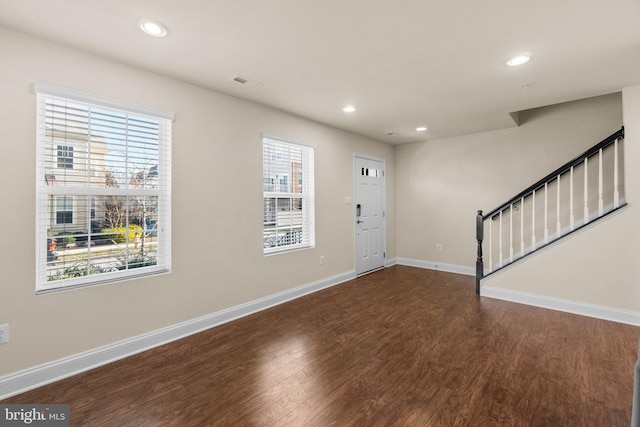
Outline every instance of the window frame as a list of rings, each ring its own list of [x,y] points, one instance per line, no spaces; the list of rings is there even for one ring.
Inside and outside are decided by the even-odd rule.
[[[36,294],[117,282],[171,272],[171,149],[173,113],[43,83],[34,83],[33,88],[36,98],[36,258]],[[115,114],[128,120],[142,118],[157,125],[157,137],[151,140],[157,142],[157,188],[141,188],[128,184],[121,188],[113,188],[97,185],[89,178],[94,176],[92,152],[86,149],[87,181],[82,185],[74,185],[57,180],[51,168],[58,169],[58,146],[70,146],[74,149],[73,170],[77,165],[75,141],[71,144],[60,143],[46,131],[47,121],[46,115],[47,103],[52,106],[54,102],[72,103],[87,108]],[[73,201],[73,220],[74,226],[79,219],[87,229],[85,237],[93,235],[93,219],[91,215],[95,210],[95,198],[110,196],[133,198],[138,197],[157,197],[159,209],[157,220],[163,224],[154,230],[158,246],[155,264],[135,268],[132,260],[130,266],[123,270],[113,268],[109,271],[77,277],[48,280],[51,270],[48,271],[49,258],[48,249],[52,237],[49,232],[51,225],[57,225],[57,197],[71,197]],[[77,213],[79,197],[85,200],[83,214]],[[92,245],[90,241],[87,245],[87,263],[91,261]],[[91,137],[93,122],[87,122],[87,142]],[[64,166],[61,173],[64,182],[64,171],[72,169]],[[55,159],[50,158],[51,150],[55,150]],[[126,136],[126,147],[132,144]],[[66,122],[60,126],[75,126]],[[130,255],[128,243],[125,255]],[[130,161],[127,153],[124,164]],[[128,128],[122,135],[130,135]]]
[[[269,134],[261,134],[263,162],[263,252],[265,256],[270,255],[315,247],[315,145],[292,140]],[[278,212],[281,211],[281,206],[286,205],[286,200],[289,200],[289,212],[296,210],[291,208],[297,200],[301,213],[300,226],[301,230],[298,238],[293,233],[293,212],[291,216],[291,223],[288,227],[290,232],[282,236],[282,231],[286,230],[287,226],[279,227],[278,222]],[[285,158],[281,150],[266,151],[267,141],[289,149],[300,150],[300,165],[298,170],[293,164],[298,158]],[[267,165],[271,156],[272,167],[277,168],[274,164],[283,160],[293,163],[289,169],[282,168],[282,174],[268,175],[268,171],[274,172]],[[299,173],[302,184],[294,176]],[[267,191],[264,187],[270,185],[272,191]],[[288,191],[282,191],[285,185],[291,189]],[[293,239],[299,239],[298,243],[291,243]],[[283,184],[282,177],[286,177],[286,184]],[[276,246],[269,246],[274,242]],[[300,192],[296,192],[299,188]]]
[[[54,221],[56,225],[68,225],[66,224],[74,225],[76,218],[75,212],[76,208],[76,199],[74,196],[60,195],[52,195],[54,205],[53,212],[55,219]],[[71,212],[71,222],[58,222],[58,214],[62,212]],[[70,207],[69,209],[59,209],[59,199],[64,199],[63,207],[67,208]],[[70,206],[68,204],[70,199]]]
[[[57,159],[56,164],[58,169],[74,169],[74,147],[70,145],[59,145],[58,143],[56,148],[57,154]]]

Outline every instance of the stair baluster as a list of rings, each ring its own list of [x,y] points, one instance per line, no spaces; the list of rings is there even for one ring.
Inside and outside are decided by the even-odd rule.
[[[625,206],[624,196],[620,194],[620,177],[619,164],[620,144],[624,137],[624,127],[618,131],[490,212],[485,215],[481,209],[476,214],[476,237],[478,245],[476,267],[476,292],[480,293],[481,283],[483,278],[553,243]],[[589,168],[589,159],[597,155],[598,159],[597,177],[598,181],[597,195],[598,201],[597,213],[590,211]],[[575,183],[576,172],[583,167],[583,220],[576,223],[574,208],[574,196],[576,188],[581,182]],[[549,192],[554,190],[552,185],[556,186],[555,214],[556,230],[554,235],[549,235],[549,222],[553,220],[554,211],[550,211]],[[520,249],[519,254],[514,254],[514,215],[518,210],[520,214],[519,229]],[[489,250],[488,269],[485,270],[482,246],[486,227],[488,232]],[[543,223],[538,225],[536,219],[537,215],[536,200],[537,196],[544,197],[543,216]],[[568,180],[569,199],[564,200],[561,189],[566,185],[561,183]],[[530,230],[531,241],[530,249],[525,247],[525,232]],[[613,166],[608,159],[605,165],[605,154],[611,148],[613,152]],[[496,252],[494,255],[494,227],[498,227]],[[509,254],[506,259],[503,252],[506,248],[504,240],[508,234],[508,247]],[[607,182],[613,181],[608,193],[605,189],[605,177]],[[543,232],[543,239],[538,242],[537,231]],[[508,233],[504,230],[507,226],[505,215],[508,215]],[[531,212],[531,218],[526,218],[526,212]],[[496,267],[494,270],[494,256],[497,257]],[[562,216],[563,211],[568,213],[568,218]],[[605,200],[609,200],[609,205],[605,206]],[[538,194],[544,189],[544,194]],[[562,222],[566,224],[562,229]]]

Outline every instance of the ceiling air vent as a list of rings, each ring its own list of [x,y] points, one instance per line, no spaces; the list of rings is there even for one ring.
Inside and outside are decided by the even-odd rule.
[[[243,76],[236,74],[232,76],[229,80],[236,82],[243,85],[254,87],[259,87],[263,86],[263,84],[259,82],[251,80]]]

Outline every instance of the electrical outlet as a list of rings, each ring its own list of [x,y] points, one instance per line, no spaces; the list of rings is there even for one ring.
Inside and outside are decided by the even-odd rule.
[[[9,323],[0,325],[0,344],[4,344],[9,342]]]
[[[436,243],[436,250],[437,252],[441,252],[442,250],[442,244],[438,243],[437,245]]]

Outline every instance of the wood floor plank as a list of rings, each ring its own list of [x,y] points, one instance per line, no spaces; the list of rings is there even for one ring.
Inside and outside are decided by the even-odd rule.
[[[78,426],[485,426],[628,426],[630,422],[634,364],[640,329],[636,327],[475,296],[473,277],[401,266],[394,266],[145,352],[8,399],[0,403],[63,403],[71,406],[71,425]]]

